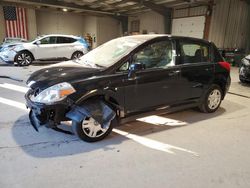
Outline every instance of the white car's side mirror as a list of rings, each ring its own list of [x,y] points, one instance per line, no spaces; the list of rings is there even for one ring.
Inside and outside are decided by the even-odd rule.
[[[33,44],[40,45],[41,43],[41,41],[37,41]]]

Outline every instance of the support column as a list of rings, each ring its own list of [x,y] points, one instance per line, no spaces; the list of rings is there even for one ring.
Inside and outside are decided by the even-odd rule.
[[[172,26],[172,11],[168,11],[164,16],[164,24],[165,34],[171,34]]]
[[[124,36],[124,33],[128,33],[128,16],[111,16],[114,18],[120,21],[122,25],[122,33]]]
[[[250,24],[245,25],[247,26],[247,33],[246,38],[247,42],[246,49],[246,53],[249,54],[250,52]],[[248,12],[247,23],[250,23],[250,0],[248,0],[247,3],[248,8]]]

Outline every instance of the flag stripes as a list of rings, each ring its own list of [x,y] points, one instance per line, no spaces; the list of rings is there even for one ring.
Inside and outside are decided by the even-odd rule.
[[[28,39],[27,20],[26,13],[26,9],[24,8],[8,6],[4,6],[3,8],[5,21],[6,31],[6,36],[9,37],[18,37],[26,39]]]

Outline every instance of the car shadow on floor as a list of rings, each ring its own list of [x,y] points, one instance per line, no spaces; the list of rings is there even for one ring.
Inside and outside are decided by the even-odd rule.
[[[212,113],[203,113],[201,112],[197,109],[189,109],[173,113],[163,114],[158,116],[154,116],[154,117],[148,120],[145,118],[147,120],[136,121],[128,123],[123,126],[119,127],[120,129],[136,135],[142,136],[170,129],[179,128],[185,126],[192,126],[193,124],[207,120],[216,119],[220,118],[222,115],[226,115],[230,114],[231,117],[233,117],[233,113],[239,110],[246,108],[246,107],[237,103],[231,102],[233,101],[223,100],[222,105],[216,112]]]
[[[15,65],[11,64],[5,63],[0,63],[0,67],[13,67]]]
[[[46,66],[59,63],[63,61],[35,61],[30,65],[33,66]]]
[[[34,130],[30,123],[27,115],[21,117],[17,120],[12,128],[12,135],[17,145],[13,148],[21,148],[25,152],[30,155],[34,157],[41,158],[47,158],[65,156],[78,154],[88,152],[95,150],[101,150],[106,151],[110,150],[114,151],[119,150],[119,144],[127,139],[116,134],[111,134],[105,139],[99,142],[92,143],[88,143],[84,142],[78,138],[74,135],[65,134],[60,132],[55,131],[52,129],[48,129],[45,127],[40,127],[38,133]]]
[[[40,158],[49,158],[79,154],[80,154],[97,150],[119,152],[121,143],[129,139],[128,138],[113,132],[110,135],[100,142],[90,143],[83,142],[74,135],[70,135],[66,134],[42,127],[41,127],[37,133],[30,124],[28,117],[28,114],[19,118],[14,124],[12,128],[12,135],[17,145],[12,148],[21,148],[24,152],[33,157]],[[241,110],[244,106],[234,103],[230,101],[226,101],[223,106],[224,107],[219,108],[217,112],[209,114],[202,113],[192,110],[188,110],[177,112],[177,113],[161,115],[159,119],[155,119],[156,115],[150,120],[155,120],[155,123],[143,122],[144,119],[137,121],[131,122],[115,128],[122,131],[123,131],[127,134],[134,134],[140,136],[144,136],[159,132],[161,132],[176,128],[180,128],[184,126],[192,126],[192,124],[206,120],[210,120],[214,118],[220,118],[222,114],[231,114],[238,110]],[[159,123],[164,120],[163,124]],[[230,108],[227,107],[230,105]],[[207,126],[206,124],[203,126]]]
[[[63,61],[35,61],[30,65],[28,66],[20,66],[23,68],[28,69],[29,67],[30,66],[46,66],[62,62]],[[16,66],[12,63],[8,63],[0,62],[0,67],[19,67],[17,66]]]

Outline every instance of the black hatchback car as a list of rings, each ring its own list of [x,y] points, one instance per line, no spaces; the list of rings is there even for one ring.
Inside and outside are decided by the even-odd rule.
[[[176,37],[165,35],[139,35],[118,38],[110,41],[93,50],[79,59],[60,63],[49,68],[43,69],[36,72],[31,75],[27,82],[30,89],[25,96],[27,105],[30,109],[30,122],[37,131],[40,126],[44,125],[50,128],[56,128],[63,121],[72,121],[72,126],[73,132],[83,140],[89,142],[97,141],[102,139],[110,133],[113,127],[123,123],[146,115],[177,111],[183,109],[197,107],[203,112],[213,113],[218,109],[228,90],[231,82],[230,75],[230,65],[224,61],[214,44],[205,40],[183,37]]]

